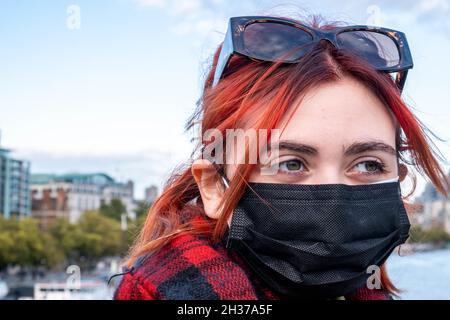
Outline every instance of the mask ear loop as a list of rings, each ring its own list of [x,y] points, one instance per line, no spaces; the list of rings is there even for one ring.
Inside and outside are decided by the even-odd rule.
[[[227,190],[230,186],[230,182],[226,175],[224,171],[224,167],[222,166],[220,166],[213,161],[212,162],[212,163],[220,177],[221,177],[222,181],[226,188]],[[230,238],[229,236],[228,236],[226,244],[226,248],[229,248]],[[230,218],[227,222],[228,227],[231,228],[231,220]]]

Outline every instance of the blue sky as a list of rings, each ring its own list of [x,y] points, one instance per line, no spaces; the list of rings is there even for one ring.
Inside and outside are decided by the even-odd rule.
[[[450,73],[450,0],[345,1],[189,0],[79,0],[63,1],[1,0],[0,5],[0,128],[2,132],[2,146],[14,149],[16,156],[32,160],[32,172],[104,171],[121,180],[132,179],[137,183],[137,197],[142,197],[144,187],[150,184],[161,185],[175,165],[188,158],[192,147],[189,136],[183,133],[184,122],[194,108],[199,95],[205,64],[215,48],[222,40],[229,16],[239,15],[280,13],[291,14],[303,10],[309,13],[319,13],[332,20],[342,20],[356,24],[375,24],[404,31],[410,43],[415,65],[408,78],[404,97],[415,113],[432,131],[445,140],[450,140],[450,82],[447,78]],[[74,12],[67,12],[72,4],[79,8],[80,28],[70,28]],[[435,141],[446,158],[450,160],[450,144]],[[419,180],[419,192],[423,186],[423,180]]]

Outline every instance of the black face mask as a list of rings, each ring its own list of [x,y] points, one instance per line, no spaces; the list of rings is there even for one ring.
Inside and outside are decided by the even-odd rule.
[[[248,183],[260,197],[247,189],[234,211],[230,226],[225,235],[227,249],[234,251],[277,293],[288,298],[333,298],[347,294],[365,285],[368,277],[372,275],[368,270],[369,266],[381,266],[396,247],[408,239],[410,224],[401,198],[400,183],[395,182],[359,185],[331,184],[318,184],[314,185],[262,183]]]

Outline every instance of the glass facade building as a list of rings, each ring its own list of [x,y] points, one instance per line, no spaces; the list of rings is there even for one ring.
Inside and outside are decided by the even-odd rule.
[[[27,161],[17,160],[10,157],[10,150],[0,148],[0,212],[6,219],[12,216],[10,215],[27,216],[31,214],[30,182],[30,163]]]

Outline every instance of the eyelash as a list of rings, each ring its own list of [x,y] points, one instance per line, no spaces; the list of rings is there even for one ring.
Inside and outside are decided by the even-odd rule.
[[[373,172],[367,171],[369,172],[361,172],[360,174],[368,176],[376,175],[380,175],[385,173],[387,172],[386,167],[386,165],[382,162],[374,160],[367,160],[358,163],[354,165],[354,167],[363,163],[371,163],[371,164],[375,163],[377,167],[377,170]],[[299,159],[288,159],[290,160],[283,161],[279,163],[279,166],[290,161],[298,161],[304,168],[305,166],[304,162]],[[284,174],[293,175],[298,175],[303,173],[295,173],[283,172],[279,170],[280,173]]]
[[[357,164],[358,165],[362,163],[375,163],[377,167],[377,171],[373,172],[363,172],[362,174],[370,176],[371,175],[380,175],[385,173],[388,171],[384,168],[387,166],[383,163],[378,161],[372,160],[366,160],[368,161],[363,161]]]

